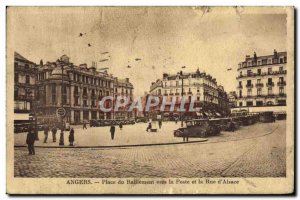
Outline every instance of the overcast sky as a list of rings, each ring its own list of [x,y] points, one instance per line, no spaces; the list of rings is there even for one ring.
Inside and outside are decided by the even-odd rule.
[[[45,61],[54,61],[64,54],[68,55],[74,64],[87,63],[90,67],[93,60],[99,63],[97,68],[109,67],[109,72],[120,78],[129,77],[135,88],[135,95],[139,95],[149,90],[150,83],[161,77],[163,72],[175,73],[185,66],[184,72],[196,71],[197,68],[210,74],[217,79],[218,83],[224,86],[227,92],[236,90],[236,71],[238,63],[244,59],[246,54],[252,54],[255,50],[258,56],[273,53],[274,48],[278,51],[286,51],[286,15],[278,14],[246,14],[242,8],[237,9],[231,8],[225,10],[221,8],[199,8],[189,7],[159,8],[129,7],[125,8],[111,7],[88,7],[84,8],[22,8],[9,10],[8,21],[8,33],[14,41],[14,50],[30,60],[37,63],[41,60]],[[103,59],[109,59],[104,62],[98,62]],[[78,37],[80,33],[84,33],[82,37]],[[140,58],[140,61],[135,61],[135,58]],[[100,54],[104,52],[110,52],[107,54]],[[126,68],[129,64],[132,68]],[[229,72],[227,68],[233,68]]]

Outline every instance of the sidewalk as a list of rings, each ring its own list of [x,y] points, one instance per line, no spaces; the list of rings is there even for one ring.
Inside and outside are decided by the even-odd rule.
[[[86,148],[95,147],[99,148],[118,147],[148,146],[158,145],[162,145],[183,144],[183,138],[173,137],[173,131],[179,127],[180,123],[176,124],[173,122],[166,122],[162,124],[162,129],[158,129],[158,132],[146,132],[147,123],[138,123],[134,125],[124,125],[121,131],[117,125],[114,140],[111,140],[110,127],[94,127],[83,130],[82,127],[78,126],[74,127],[75,133],[75,142],[73,147],[79,147]],[[280,124],[286,123],[286,121],[278,121],[275,123],[270,124],[266,123],[258,123],[250,126],[240,127],[240,129],[234,132],[221,132],[220,135],[207,138],[189,138],[189,143],[213,143],[230,141],[247,139],[248,138],[259,137],[270,133]],[[58,131],[56,135],[57,139],[55,143],[52,140],[52,133],[49,131],[47,143],[43,143],[44,137],[44,133],[40,130],[39,135],[40,140],[35,142],[35,147],[49,147],[53,148],[62,147],[70,147],[68,139],[69,133],[68,131],[64,132],[64,146],[59,146],[59,142],[60,132]],[[15,147],[26,146],[26,133],[15,134]]]
[[[124,125],[121,131],[117,125],[114,140],[111,140],[110,127],[88,127],[88,129],[82,129],[82,126],[74,126],[75,136],[75,140],[74,147],[106,147],[139,146],[162,145],[174,144],[178,144],[183,143],[183,138],[173,137],[173,131],[180,127],[180,123],[176,124],[173,122],[164,122],[161,129],[158,129],[158,132],[146,132],[147,123],[139,123],[132,125]],[[59,147],[60,130],[57,131],[56,138],[56,143],[52,142],[52,132],[48,132],[48,138],[47,143],[43,143],[44,137],[43,131],[39,131],[39,139],[41,140],[35,142],[35,147]],[[25,146],[27,133],[20,133],[15,135],[15,146]],[[69,143],[68,139],[69,135],[69,131],[64,131],[64,141],[65,145],[62,147],[69,147]],[[203,142],[208,140],[204,138],[190,138],[188,141],[192,143],[197,142]]]

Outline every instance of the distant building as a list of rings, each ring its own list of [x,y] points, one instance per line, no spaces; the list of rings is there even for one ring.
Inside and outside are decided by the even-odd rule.
[[[273,111],[282,112],[280,111],[285,111],[286,105],[286,85],[287,63],[287,52],[278,52],[274,49],[273,55],[259,56],[254,52],[253,58],[247,55],[244,61],[240,62],[238,67],[237,86],[237,107],[239,107],[235,109],[246,109],[250,112]]]
[[[78,124],[83,122],[87,122],[92,119],[115,119],[114,111],[104,112],[99,109],[99,101],[106,96],[110,96],[114,99],[105,101],[104,108],[112,108],[115,95],[127,95],[132,102],[133,96],[133,86],[128,79],[119,79],[109,74],[105,71],[103,72],[97,71],[95,64],[90,67],[84,64],[77,66],[70,62],[68,56],[64,55],[55,62],[48,62],[43,64],[42,60],[39,66],[17,53],[15,53],[15,113],[29,113],[35,111],[38,115],[38,121],[45,122],[57,122],[58,120],[56,113],[57,108],[63,106],[66,110],[65,122],[69,122],[73,124]],[[127,113],[126,116],[120,113],[116,113],[117,118],[126,117],[132,117],[133,113]],[[28,121],[29,114],[25,117]],[[31,106],[33,102],[36,106]]]
[[[126,112],[133,101],[133,87],[132,83],[129,82],[129,78],[121,79],[115,78],[114,81],[114,87],[115,91],[114,93],[115,97],[114,100],[116,100],[119,95],[119,98],[126,97],[128,101],[127,106],[123,106],[120,108],[119,108],[117,112],[114,112],[115,118],[116,119],[126,119],[133,118],[134,116],[134,112]]]
[[[29,115],[32,111],[32,106],[36,96],[36,87],[35,89],[36,83],[36,75],[38,70],[37,65],[33,62],[28,60],[18,53],[16,51],[14,54],[14,106],[15,120],[29,120]]]
[[[230,93],[229,91],[228,97],[229,103],[229,107],[232,108],[236,108],[237,107],[236,103],[237,99],[237,95],[236,91],[231,91]]]
[[[167,101],[171,102],[173,97],[176,97],[175,111],[170,111],[170,106],[167,105],[163,115],[166,117],[174,116],[172,117],[179,117],[180,113],[176,111],[180,106],[181,100],[181,95],[187,96],[184,107],[187,111],[190,105],[192,96],[194,96],[195,100],[195,107],[200,108],[200,112],[184,112],[183,117],[190,118],[194,118],[202,114],[210,116],[210,117],[215,116],[226,116],[229,112],[228,100],[227,95],[222,86],[218,85],[216,79],[209,75],[204,72],[200,72],[199,69],[195,72],[189,73],[184,73],[170,74],[164,73],[162,79],[159,79],[150,86],[150,94],[153,95],[159,96],[160,98],[164,96],[167,97]],[[158,105],[156,109],[156,113],[160,112],[159,111],[160,105]]]

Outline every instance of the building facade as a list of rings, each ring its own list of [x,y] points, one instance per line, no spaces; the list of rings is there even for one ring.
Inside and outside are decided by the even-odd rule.
[[[61,58],[54,62],[41,63],[37,65],[16,53],[15,56],[15,111],[30,112],[34,109],[39,122],[57,123],[59,119],[56,114],[56,109],[63,107],[67,111],[63,121],[73,124],[78,124],[83,122],[87,122],[92,119],[115,119],[113,110],[106,112],[101,111],[99,103],[105,95],[113,98],[105,101],[104,108],[113,108],[114,100],[114,96],[121,95],[127,95],[132,102],[133,98],[133,86],[128,79],[119,79],[106,72],[108,71],[101,72],[96,69],[95,65],[88,67],[86,63],[77,66],[70,62],[69,57],[64,54]],[[126,117],[133,117],[132,113],[127,113]],[[31,105],[34,101],[34,106]]]
[[[199,69],[195,72],[191,73],[187,73],[167,74],[168,73],[163,74],[163,78],[153,82],[150,88],[150,95],[160,96],[160,100],[164,96],[167,100],[167,102],[171,102],[172,98],[176,98],[174,113],[170,111],[170,105],[166,105],[163,115],[168,116],[172,115],[179,116],[179,114],[176,110],[180,107],[181,100],[181,96],[186,96],[184,107],[187,111],[182,114],[189,118],[193,118],[202,113],[206,113],[203,115],[216,116],[224,116],[229,113],[228,100],[227,95],[222,86],[218,85],[216,79],[209,75],[204,72],[200,72]],[[191,102],[193,96],[195,100],[194,107],[201,109],[200,113],[194,112],[188,112],[188,107],[189,109]],[[161,105],[157,105],[156,111],[158,111]]]
[[[116,119],[127,119],[132,118],[135,116],[134,113],[136,111],[131,112],[127,112],[128,109],[131,104],[134,101],[133,96],[133,88],[134,90],[132,83],[130,83],[129,78],[121,79],[115,78],[114,81],[114,100],[117,100],[118,97],[121,98],[119,102],[124,103],[125,99],[124,101],[125,97],[127,100],[127,105],[125,106],[120,106],[122,107],[118,108],[118,111],[114,111],[115,120]]]
[[[255,51],[253,57],[247,55],[244,61],[238,64],[237,89],[237,109],[241,109],[243,108],[249,110],[250,112],[273,111],[285,111],[286,103],[286,94],[287,54],[286,52],[277,52],[275,49],[272,55],[261,56],[257,56]]]
[[[38,71],[37,65],[33,62],[28,60],[18,53],[16,51],[14,54],[14,106],[15,120],[29,120],[29,115],[32,111],[33,104],[36,97],[36,75]]]

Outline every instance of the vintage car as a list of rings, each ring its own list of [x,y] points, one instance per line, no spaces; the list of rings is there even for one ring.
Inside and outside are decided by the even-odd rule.
[[[136,123],[143,122],[143,123],[147,123],[148,122],[148,118],[144,117],[137,117],[135,120]]]
[[[206,137],[216,135],[220,133],[220,128],[217,121],[205,119],[197,119],[193,120],[190,120],[186,121],[186,127],[180,128],[174,131],[174,137],[181,137],[185,136],[190,137]]]
[[[266,111],[268,112],[264,112],[260,113],[259,117],[259,121],[264,123],[268,123],[275,122],[275,118],[272,111]]]
[[[99,125],[98,120],[92,119],[90,121],[90,127],[98,127]]]
[[[280,112],[282,113],[276,113],[276,114],[275,117],[276,115],[276,120],[286,120],[286,113],[284,112]]]

